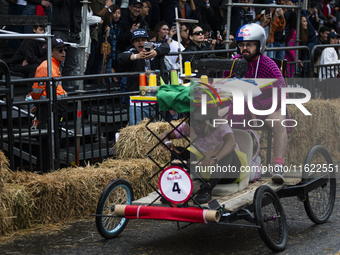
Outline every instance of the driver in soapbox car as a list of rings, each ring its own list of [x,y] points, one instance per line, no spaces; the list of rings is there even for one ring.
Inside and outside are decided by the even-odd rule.
[[[217,184],[222,184],[238,182],[247,174],[240,171],[241,165],[239,158],[239,150],[235,140],[233,132],[228,124],[214,125],[214,119],[221,119],[218,115],[218,107],[207,107],[207,114],[201,115],[201,107],[198,107],[190,114],[190,118],[176,129],[164,132],[159,137],[163,142],[167,149],[172,152],[172,159],[179,159],[183,161],[201,161],[195,166],[194,171],[209,181],[202,183],[195,199],[200,204],[206,203],[210,201],[212,196],[211,192]],[[191,145],[188,149],[181,147],[175,147],[171,140],[183,138],[184,137],[190,137]],[[210,176],[205,175],[210,173]]]

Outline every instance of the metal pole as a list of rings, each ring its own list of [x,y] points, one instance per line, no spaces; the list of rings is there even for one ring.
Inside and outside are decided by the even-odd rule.
[[[229,49],[229,42],[230,28],[230,24],[231,22],[227,22],[226,37],[226,49]],[[232,3],[233,5],[232,0],[228,0],[227,13],[227,19],[230,21],[231,21],[231,15]],[[236,33],[235,35],[234,34],[236,40]]]
[[[52,157],[50,163],[50,168],[54,170],[55,152],[55,139],[54,134],[55,136],[54,123],[54,114],[52,110],[53,108],[53,93],[57,93],[54,85],[52,81],[50,81],[49,84],[49,89],[50,95],[49,93],[48,97],[50,100],[50,107],[47,107],[47,109],[50,109],[51,119],[50,118],[51,132],[51,155]],[[52,78],[52,55],[51,34],[51,25],[48,25],[47,28],[46,34],[51,36],[47,36],[47,71],[48,77]]]
[[[300,38],[300,25],[301,17],[301,13],[300,9],[298,10],[297,11],[297,20],[296,25],[297,23],[296,32],[296,38],[295,45],[298,46],[299,46]],[[297,62],[299,57],[299,50],[296,50],[295,53],[295,62]],[[298,66],[298,64],[295,65],[295,70],[297,70]],[[301,1],[298,1],[300,8],[301,6]]]
[[[177,19],[178,18],[177,7],[175,7],[176,26],[176,30],[178,42],[179,61],[180,65],[180,71],[182,75],[182,54],[181,45],[180,28],[181,28],[180,23]]]
[[[179,50],[180,48],[180,36],[179,38],[180,34],[179,28],[178,13],[178,9],[179,8],[175,7],[175,16],[176,20],[177,36],[179,44]],[[182,57],[181,50],[179,51],[179,55],[180,71],[180,75],[184,74],[183,73],[183,71],[182,62],[183,62]]]
[[[85,50],[87,46],[86,44],[85,46],[86,40],[85,42],[86,37],[87,19],[88,5],[90,2],[86,0],[80,2],[83,4],[82,13],[82,19],[81,30],[82,30],[81,34],[80,51],[79,59],[80,63],[80,75],[84,75],[85,71]],[[80,142],[82,135],[81,131],[82,123],[82,115],[81,100],[77,100],[77,120],[76,124],[77,146],[77,150],[75,154],[75,158],[74,160],[75,164],[79,165]],[[78,80],[79,84],[78,91],[78,95],[81,96],[83,95],[83,86],[84,80]]]

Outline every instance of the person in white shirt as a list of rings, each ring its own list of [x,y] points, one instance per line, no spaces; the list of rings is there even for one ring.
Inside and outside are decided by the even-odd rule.
[[[85,53],[85,71],[86,69],[87,63],[89,56],[91,53],[91,42],[90,33],[94,30],[98,28],[98,25],[103,23],[103,21],[101,18],[101,17],[94,15],[91,7],[88,7],[87,16],[87,24],[85,36],[85,47],[86,45]],[[80,33],[80,37],[82,34],[83,33]]]
[[[337,47],[326,47],[322,52],[320,59],[320,63],[321,65],[340,63]],[[324,67],[321,67],[319,71],[319,79],[320,81],[324,80],[328,78],[335,78],[338,74],[336,70],[338,70],[333,66],[328,66]],[[339,40],[340,36],[335,32],[330,32],[328,35],[328,43],[331,44],[339,44]]]

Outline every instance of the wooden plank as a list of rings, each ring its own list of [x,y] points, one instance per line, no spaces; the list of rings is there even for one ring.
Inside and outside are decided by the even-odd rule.
[[[41,25],[45,26],[49,24],[47,16],[32,16],[14,15],[0,15],[0,26],[12,26],[19,25],[17,26],[26,25],[33,25],[31,26],[37,25]]]
[[[260,185],[257,185],[251,188],[247,189],[246,190],[245,188],[246,192],[233,198],[231,198],[224,200],[219,201],[222,205],[224,204],[227,211],[232,212],[233,212],[241,208],[249,205],[253,203],[254,194],[255,194],[257,188],[262,185],[266,185],[270,187],[275,191],[277,191],[283,187],[285,185],[276,184],[272,182],[263,181],[259,181],[258,184]]]
[[[256,189],[262,185],[266,185],[273,189],[276,192],[283,188],[284,186],[295,185],[302,181],[300,178],[285,178],[285,182],[282,184],[277,184],[272,182],[270,178],[264,178],[254,183],[250,184],[243,190],[227,196],[223,197],[217,196],[213,196],[213,199],[217,199],[222,206],[224,204],[227,211],[232,212],[249,205],[253,203],[253,199]],[[155,192],[150,193],[145,197],[139,199],[133,202],[134,205],[147,205],[154,201],[158,196],[157,192],[153,191]],[[152,205],[157,206],[170,206],[167,204],[162,204],[159,199]],[[189,203],[190,206],[195,206],[191,200]],[[209,204],[202,204],[202,207],[207,207]]]

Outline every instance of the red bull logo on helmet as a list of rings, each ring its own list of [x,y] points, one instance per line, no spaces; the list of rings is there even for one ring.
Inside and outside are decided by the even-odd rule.
[[[249,30],[245,28],[243,29],[241,29],[238,34],[239,37],[245,37],[250,36]]]

